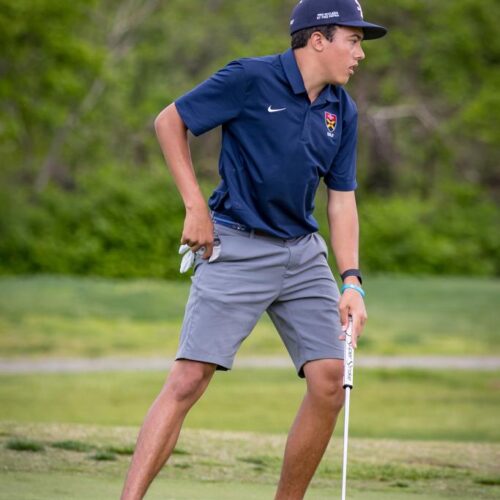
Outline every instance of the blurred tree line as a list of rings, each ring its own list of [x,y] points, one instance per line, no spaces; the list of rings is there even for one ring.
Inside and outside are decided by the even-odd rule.
[[[251,2],[222,0],[18,0],[0,0],[0,272],[59,272],[121,276],[141,275],[175,277],[178,259],[175,254],[183,219],[183,207],[163,164],[152,122],[161,109],[232,59],[281,52],[289,48],[288,19],[295,0],[255,0]],[[500,42],[495,32],[500,6],[495,0],[378,0],[364,0],[365,18],[390,27],[389,37],[364,44],[367,60],[347,88],[358,104],[360,120],[359,183],[358,197],[362,222],[362,262],[371,271],[500,274],[500,227],[497,197],[500,190],[499,148],[500,134],[496,121],[500,113]],[[193,160],[207,194],[217,181],[217,162],[220,132],[216,130],[192,141]],[[324,229],[323,191],[318,195],[318,215]]]

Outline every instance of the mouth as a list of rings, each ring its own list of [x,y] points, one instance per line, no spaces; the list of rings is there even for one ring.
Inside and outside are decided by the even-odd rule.
[[[355,72],[358,66],[358,64],[355,64],[355,65],[348,67],[348,71],[350,75],[354,75]]]

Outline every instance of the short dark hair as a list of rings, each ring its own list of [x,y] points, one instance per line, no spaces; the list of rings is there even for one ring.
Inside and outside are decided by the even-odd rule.
[[[332,42],[337,25],[333,24],[319,26],[307,28],[296,32],[292,35],[291,40],[291,48],[295,50],[306,46],[311,35],[315,32],[320,32],[328,41]]]

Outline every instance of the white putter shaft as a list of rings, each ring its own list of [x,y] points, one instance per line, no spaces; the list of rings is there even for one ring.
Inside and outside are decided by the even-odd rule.
[[[352,332],[353,326],[351,317],[349,317],[349,322],[347,330],[345,334],[346,336],[344,350],[344,369],[343,386],[345,390],[344,430],[343,458],[342,475],[342,500],[346,499],[347,460],[348,442],[349,418],[350,391],[353,387],[354,352],[354,349],[352,343]]]

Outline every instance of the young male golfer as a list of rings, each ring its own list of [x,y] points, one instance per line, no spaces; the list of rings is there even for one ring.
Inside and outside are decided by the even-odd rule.
[[[385,36],[386,28],[365,22],[358,0],[301,0],[291,14],[292,49],[282,54],[234,61],[162,111],[155,122],[159,142],[185,205],[186,215],[181,242],[195,251],[194,272],[176,359],[166,382],[144,420],[122,495],[122,500],[140,500],[174,449],[184,418],[206,388],[216,369],[229,370],[239,347],[264,312],[268,313],[288,350],[299,376],[306,379],[307,390],[288,437],[276,499],[289,500],[302,499],[326,448],[344,399],[342,333],[352,316],[354,346],[366,320],[358,261],[358,221],[355,197],[357,114],[355,104],[342,86],[347,83],[364,57],[361,41]],[[197,136],[221,124],[223,133],[219,167],[221,181],[206,204],[197,182],[188,148],[187,129]],[[328,187],[328,215],[331,243],[343,281],[341,296],[327,262],[327,245],[320,235],[313,214],[315,193],[322,178]]]

